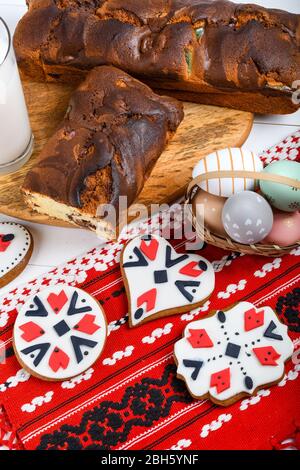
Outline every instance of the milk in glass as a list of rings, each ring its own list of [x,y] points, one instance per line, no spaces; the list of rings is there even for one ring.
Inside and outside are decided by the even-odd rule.
[[[9,32],[3,20],[0,19],[0,173],[9,173],[18,169],[28,160],[32,152],[33,142],[32,133],[20,78]]]

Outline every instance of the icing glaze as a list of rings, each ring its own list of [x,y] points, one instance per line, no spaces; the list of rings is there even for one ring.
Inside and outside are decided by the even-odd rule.
[[[198,399],[208,396],[217,403],[225,402],[241,394],[252,394],[261,386],[279,381],[284,373],[284,363],[293,354],[293,344],[287,333],[287,327],[280,322],[273,310],[269,307],[255,308],[250,302],[242,302],[226,312],[219,312],[208,318],[190,323],[184,330],[184,337],[175,344],[174,353],[178,365],[177,373],[185,382],[191,394]]]
[[[0,279],[6,275],[20,263],[23,261],[31,247],[31,237],[29,231],[21,225],[11,222],[1,222],[0,225]]]
[[[18,357],[24,368],[28,370],[34,375],[51,380],[63,380],[80,374],[90,367],[96,361],[103,349],[106,338],[106,320],[101,307],[95,299],[82,290],[64,285],[49,287],[28,300],[18,314],[14,327],[14,346]]]
[[[180,309],[180,312],[190,310],[194,305],[202,302],[210,296],[215,287],[215,275],[212,265],[205,259],[197,255],[183,254],[178,254],[166,240],[156,235],[148,235],[135,238],[124,247],[121,265],[129,300],[131,326],[135,326],[143,322],[148,321],[161,314],[176,313],[176,309]]]

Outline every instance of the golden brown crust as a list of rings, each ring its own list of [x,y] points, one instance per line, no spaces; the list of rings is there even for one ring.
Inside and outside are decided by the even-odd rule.
[[[38,161],[27,175],[22,189],[27,200],[33,195],[40,195],[72,208],[78,209],[78,213],[87,214],[97,219],[97,208],[103,204],[112,204],[118,215],[119,196],[127,196],[128,206],[134,201],[142,189],[156,162],[183,118],[183,106],[176,99],[158,96],[145,85],[114,67],[103,66],[93,69],[71,98],[65,118],[42,152]]]
[[[279,114],[290,114],[296,112],[299,106],[293,103],[289,93],[285,95],[280,96],[273,94],[264,94],[256,92],[238,92],[229,94],[223,93],[199,93],[187,91],[171,90],[160,90],[156,89],[157,93],[167,94],[179,100],[197,103],[207,105],[212,105],[235,109],[239,109],[259,114],[274,114],[275,110]]]
[[[24,73],[35,79],[43,79],[55,81],[78,80],[92,67],[105,64],[112,64],[162,89],[185,91],[192,100],[198,94],[206,94],[205,103],[221,105],[263,113],[285,113],[294,111],[300,106],[292,103],[293,83],[300,78],[300,16],[279,10],[267,9],[257,5],[243,5],[224,0],[130,0],[126,1],[118,0],[29,0],[29,13],[21,20],[16,31],[14,42],[20,66]]]

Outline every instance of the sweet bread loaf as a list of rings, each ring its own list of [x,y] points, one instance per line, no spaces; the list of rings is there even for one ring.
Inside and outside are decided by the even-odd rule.
[[[110,238],[113,228],[108,220],[97,216],[97,209],[101,206],[108,204],[115,208],[118,217],[119,196],[127,196],[128,206],[133,202],[142,189],[156,162],[183,119],[183,105],[173,98],[156,95],[150,88],[114,67],[105,66],[94,68],[72,96],[64,119],[41,153],[40,157],[26,177],[22,189],[26,201],[31,208],[41,213],[97,231],[106,238]]]
[[[181,99],[236,108],[261,113],[291,113],[299,107],[292,99],[294,82],[300,79],[300,16],[279,10],[266,9],[257,5],[237,4],[224,0],[27,0],[29,11],[21,20],[15,33],[14,44],[20,66],[24,73],[35,79],[60,81],[79,80],[93,67],[106,64],[116,66],[145,81],[154,88],[167,90],[167,94],[176,94]]]

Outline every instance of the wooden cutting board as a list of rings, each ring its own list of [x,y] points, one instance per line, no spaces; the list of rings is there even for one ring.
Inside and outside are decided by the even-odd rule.
[[[249,113],[221,108],[190,103],[185,103],[185,117],[176,135],[168,147],[161,156],[136,203],[145,204],[148,208],[151,204],[170,203],[183,194],[190,179],[193,168],[200,158],[215,150],[231,146],[241,146],[249,135],[253,122],[253,115]],[[25,220],[46,224],[74,228],[74,226],[33,212],[24,204],[20,190],[25,176],[37,158],[41,149],[52,134],[65,113],[73,88],[69,85],[24,82],[24,88],[35,139],[35,150],[29,162],[19,171],[10,175],[0,176],[0,212]]]

